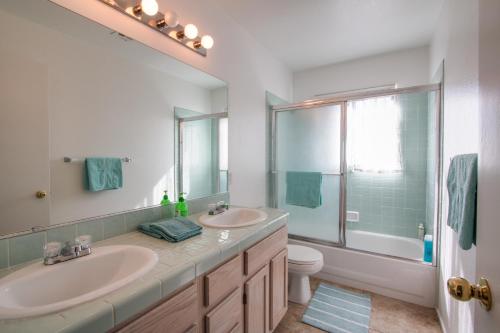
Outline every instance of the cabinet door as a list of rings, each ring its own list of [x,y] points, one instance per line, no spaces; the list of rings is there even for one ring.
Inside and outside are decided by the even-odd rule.
[[[245,333],[264,333],[268,332],[269,324],[269,265],[267,265],[262,268],[251,278],[245,283],[245,298],[244,296],[245,304]]]
[[[287,299],[288,291],[288,268],[287,249],[283,249],[279,254],[272,258],[270,265],[270,331],[274,330],[287,312],[288,298]]]

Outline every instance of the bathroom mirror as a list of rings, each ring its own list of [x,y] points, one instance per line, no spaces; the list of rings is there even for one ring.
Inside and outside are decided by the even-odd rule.
[[[23,231],[159,205],[166,189],[172,201],[176,195],[176,138],[178,121],[175,110],[189,110],[196,113],[197,117],[224,113],[224,118],[209,117],[207,122],[219,121],[208,129],[218,131],[224,128],[227,136],[227,86],[225,82],[144,45],[128,37],[67,10],[47,0],[5,0],[0,3],[0,24],[3,36],[0,43],[0,236]],[[221,136],[214,134],[211,144],[193,143],[190,148],[198,150],[183,157],[207,158],[206,169],[199,173],[195,164],[189,164],[189,170],[182,172],[184,191],[199,197],[227,190],[227,147],[224,152],[225,164],[219,162]],[[84,162],[86,157],[117,157],[122,159],[123,186],[119,189],[91,192],[85,189],[85,173]],[[202,172],[213,174],[213,178],[205,178],[207,184],[203,184]]]

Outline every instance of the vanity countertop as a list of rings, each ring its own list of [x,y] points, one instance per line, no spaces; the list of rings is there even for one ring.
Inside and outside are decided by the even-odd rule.
[[[262,208],[269,216],[265,221],[251,226],[231,229],[220,229],[204,227],[201,235],[192,238],[178,243],[171,243],[148,236],[138,232],[132,232],[94,243],[94,247],[109,245],[137,245],[151,249],[158,254],[159,260],[155,267],[145,275],[127,286],[89,302],[55,313],[37,317],[0,321],[0,332],[4,333],[13,332],[51,332],[104,332],[173,293],[174,291],[208,271],[272,233],[287,223],[287,213],[278,209]],[[92,277],[92,272],[88,272],[88,276],[81,276],[82,280]],[[189,217],[195,222],[200,214],[196,214]],[[7,270],[3,270],[1,276],[6,274]],[[21,268],[17,267],[8,272]]]

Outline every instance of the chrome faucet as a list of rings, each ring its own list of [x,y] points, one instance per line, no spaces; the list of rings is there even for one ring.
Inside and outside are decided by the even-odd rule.
[[[209,210],[208,215],[217,215],[222,213],[229,209],[229,205],[223,201],[220,201],[215,204],[209,204]]]
[[[71,244],[69,241],[65,242],[64,248],[60,242],[53,242],[47,243],[44,247],[44,258],[43,263],[46,265],[51,265],[66,261],[91,254],[91,235],[85,235],[77,237],[74,244]]]

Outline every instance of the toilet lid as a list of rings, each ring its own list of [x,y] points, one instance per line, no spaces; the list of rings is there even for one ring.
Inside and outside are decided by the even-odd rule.
[[[322,253],[312,248],[304,246],[296,245],[291,245],[287,245],[288,251],[288,260],[290,263],[303,264],[313,264],[323,259]]]

